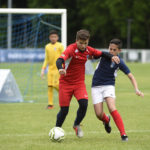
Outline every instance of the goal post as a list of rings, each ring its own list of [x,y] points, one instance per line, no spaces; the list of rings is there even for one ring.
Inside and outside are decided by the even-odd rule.
[[[4,8],[0,8],[0,69],[10,69],[16,80],[16,84],[17,84],[19,88],[23,98],[23,100],[27,101],[31,100],[40,101],[47,101],[47,80],[40,80],[40,75],[43,62],[45,55],[45,45],[49,43],[49,31],[53,30],[57,30],[59,36],[59,40],[63,45],[65,49],[67,45],[67,9],[26,9],[10,8],[6,9]]]
[[[61,16],[61,41],[65,48],[66,48],[67,42],[67,10],[65,9],[25,9],[21,8],[23,9],[12,8],[4,9],[6,8],[1,8],[0,10],[0,14],[41,14],[39,13],[46,14],[60,14]],[[10,29],[9,31],[11,31]],[[10,34],[11,36],[11,33]]]

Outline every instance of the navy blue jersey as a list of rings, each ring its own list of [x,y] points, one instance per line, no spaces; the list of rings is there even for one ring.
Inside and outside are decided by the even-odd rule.
[[[129,68],[127,66],[121,58],[119,56],[120,60],[120,63],[118,64],[113,63],[112,61],[107,59],[103,57],[100,60],[100,61],[95,71],[92,81],[92,87],[94,86],[109,85],[115,85],[115,77],[117,76],[117,72],[119,69],[125,73],[125,74],[129,74],[130,72]]]

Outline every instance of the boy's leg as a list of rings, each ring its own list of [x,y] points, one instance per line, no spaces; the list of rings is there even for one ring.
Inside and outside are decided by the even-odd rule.
[[[61,127],[68,113],[69,109],[70,102],[72,97],[72,93],[73,93],[72,87],[66,84],[59,84],[59,100],[60,110],[57,115],[56,126]]]
[[[120,134],[121,136],[126,135],[124,126],[123,121],[118,111],[116,110],[115,110],[111,112],[111,114],[114,120],[116,125],[118,128],[120,132]]]
[[[88,104],[88,100],[86,99],[80,99],[79,101],[78,99],[79,107],[77,111],[77,115],[74,123],[74,126],[80,125],[81,122],[85,116],[87,109]]]
[[[111,132],[110,119],[110,117],[106,115],[103,111],[103,102],[99,102],[101,103],[94,104],[94,108],[95,112],[96,115],[99,120],[103,121],[103,123],[105,127],[106,132],[109,133]]]
[[[58,93],[59,91],[59,85],[58,84],[53,87],[57,90]]]
[[[106,98],[107,105],[110,112],[116,125],[120,132],[121,137],[122,135],[126,135],[124,127],[123,121],[120,115],[116,109],[115,104],[115,99],[110,97]]]
[[[80,125],[80,124],[84,117],[85,117],[88,105],[88,95],[87,93],[85,84],[83,83],[84,84],[75,85],[74,88],[74,95],[78,101],[79,107],[77,111],[77,115],[74,123],[74,126]]]
[[[106,132],[109,133],[111,132],[111,128],[109,123],[110,121],[110,117],[107,116],[103,111],[103,100],[104,102],[103,97],[104,87],[102,86],[100,87],[92,87],[92,92],[91,90],[92,98],[92,99],[94,106],[95,113],[98,119],[102,121],[103,121],[103,123],[105,127]]]
[[[53,87],[52,86],[48,86],[48,107],[53,107]]]
[[[103,102],[99,102],[100,103],[94,104],[94,110],[95,110],[95,113],[98,119],[102,121],[105,121],[105,118],[107,118],[107,117],[105,117],[106,116],[105,113],[103,113]],[[106,122],[107,122],[107,119],[106,119]],[[104,115],[104,118],[103,118]],[[103,120],[104,119],[104,120]]]
[[[56,127],[61,127],[67,115],[69,110],[69,106],[65,107],[61,107],[59,113],[57,114]]]
[[[78,99],[79,107],[77,111],[77,115],[75,120],[74,125],[73,127],[75,131],[77,136],[79,137],[83,137],[83,132],[80,127],[80,124],[83,119],[85,116],[87,111],[88,101],[87,99],[80,99],[79,101]]]

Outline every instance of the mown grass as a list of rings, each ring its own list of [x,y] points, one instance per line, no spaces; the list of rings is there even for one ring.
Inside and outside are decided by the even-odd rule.
[[[146,150],[150,149],[149,140],[150,142],[150,118],[149,120],[150,112],[150,64],[130,63],[128,65],[136,78],[138,82],[139,87],[144,93],[146,97],[143,98],[136,96],[132,85],[127,77],[123,73],[119,72],[116,83],[116,95],[117,97],[116,102],[117,108],[121,115],[123,119],[125,126],[126,131],[129,137],[129,142],[122,142],[118,130],[111,118],[112,134],[107,134],[105,131],[102,123],[96,119],[93,108],[91,97],[91,85],[92,75],[86,75],[86,81],[87,89],[89,96],[89,104],[87,113],[85,118],[82,123],[82,128],[84,132],[84,137],[80,139],[76,137],[72,128],[78,106],[75,98],[73,98],[71,104],[70,108],[69,113],[63,125],[63,129],[65,130],[66,134],[65,140],[61,143],[54,143],[49,140],[48,133],[50,128],[54,127],[56,120],[56,116],[59,110],[57,94],[55,94],[54,102],[55,106],[53,110],[49,110],[45,109],[47,104],[47,80],[40,80],[40,75],[41,63],[30,65],[32,64],[0,64],[0,68],[10,68],[22,93],[24,96],[25,103],[0,103],[0,150],[92,150]],[[34,100],[34,103],[26,103],[30,100]],[[105,104],[104,109],[107,114],[108,111]]]

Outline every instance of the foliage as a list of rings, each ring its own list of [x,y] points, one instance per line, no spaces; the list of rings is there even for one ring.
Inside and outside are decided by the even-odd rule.
[[[128,20],[130,19],[132,20],[131,25],[131,47],[134,48],[148,48],[150,45],[150,39],[149,41],[150,35],[150,19],[148,18],[150,11],[149,9],[150,1],[146,0],[142,1],[136,0],[129,1],[131,0],[114,0],[116,1],[109,0],[89,1],[83,0],[84,4],[86,3],[85,8],[81,10],[81,14],[85,16],[85,18],[82,23],[86,26],[90,27],[92,33],[94,37],[97,36],[97,40],[98,38],[100,43],[102,39],[102,43],[105,44],[105,40],[107,44],[111,38],[118,37],[122,39],[124,43],[124,47],[126,47],[127,33],[127,28]]]
[[[107,47],[110,40],[115,37],[122,39],[124,48],[128,47],[127,46],[127,37],[129,18],[131,21],[131,48],[150,48],[150,16],[149,18],[150,11],[149,6],[150,8],[150,1],[148,0],[110,0],[97,0],[93,1],[89,0],[63,0],[59,1],[55,0],[27,0],[23,1],[15,0],[13,2],[13,6],[17,8],[18,7],[26,6],[26,4],[28,8],[67,8],[67,17],[68,23],[67,21],[68,37],[68,44],[69,44],[75,41],[75,37],[76,31],[82,28],[85,28],[91,31],[91,38],[90,45],[96,47]],[[2,0],[2,7],[6,6],[6,1]]]

